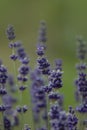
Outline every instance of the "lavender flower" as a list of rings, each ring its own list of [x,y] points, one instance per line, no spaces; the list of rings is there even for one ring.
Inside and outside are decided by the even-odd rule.
[[[53,105],[52,105],[48,114],[49,114],[51,127],[53,130],[66,130],[67,118],[66,112],[65,111],[61,111],[60,106],[56,104],[55,104]],[[68,130],[68,129],[67,128],[67,130]]]
[[[10,74],[8,76],[8,81],[9,91],[13,93],[14,92],[16,91],[15,81],[14,80],[14,76]]]
[[[34,72],[31,74],[35,77],[31,77],[33,78],[32,88],[31,89],[33,102],[35,99],[35,101],[39,109],[41,108],[39,107],[44,107],[45,103],[44,100],[45,102],[45,94],[43,90],[43,87],[44,83],[42,79],[38,74],[37,76],[38,73],[36,72],[38,71],[36,68],[35,72]],[[36,102],[36,101],[37,101],[38,102]],[[37,71],[36,71],[36,70],[37,70]]]
[[[23,112],[24,113],[28,111],[28,108],[25,104],[23,107],[19,106],[18,105],[16,109],[18,113],[22,113]]]
[[[18,56],[14,54],[12,54],[11,56],[10,54],[10,59],[14,60],[13,61],[17,60]]]
[[[62,85],[62,81],[61,77],[62,79],[62,74],[63,72],[59,70],[55,71],[57,70],[54,70],[50,72],[50,74],[49,78],[50,84],[52,87],[53,88],[61,88],[63,84]]]
[[[39,56],[37,60],[38,67],[42,73],[42,74],[47,75],[49,75],[50,71],[50,65],[44,54],[45,54],[46,44],[45,46],[46,39],[47,41],[46,34],[46,25],[44,21],[42,21],[41,24],[40,28],[38,41],[39,43],[37,46],[37,51],[36,51],[38,56]]]
[[[86,44],[83,40],[82,37],[78,37],[77,39],[79,44],[78,45],[77,52],[77,56],[80,60],[84,60],[86,56],[87,52]]]
[[[17,48],[21,47],[21,45],[22,45],[20,41],[15,41],[17,42],[11,42],[9,45],[10,48],[14,48],[12,47]]]
[[[37,44],[37,48],[36,52],[38,56],[43,56],[45,52],[44,52],[46,48],[45,44],[39,44],[41,43]]]
[[[8,76],[7,72],[7,68],[2,64],[0,66],[0,95],[2,96],[6,94],[7,94],[6,85]]]
[[[54,104],[55,105],[52,105],[49,112],[49,116],[51,120],[54,119],[59,119],[59,115],[60,109],[58,105]]]
[[[4,112],[6,110],[6,106],[4,105],[0,105],[0,112]]]
[[[8,78],[7,74],[7,70],[5,66],[4,65],[0,65],[0,84],[4,84],[2,85],[6,84],[7,78]]]
[[[11,124],[10,120],[6,117],[4,117],[4,129],[7,130],[11,130]]]
[[[41,71],[44,75],[45,74],[49,75],[50,70],[49,66],[50,68],[50,65],[48,61],[45,57],[41,58],[38,58],[37,61],[39,67],[38,67]]]
[[[78,73],[78,77],[75,81],[76,91],[77,92],[79,93],[81,98],[82,98],[82,102],[84,102],[87,96],[87,86],[86,88],[87,84],[87,79],[86,70],[87,66],[85,62],[82,60],[85,60],[87,51],[86,46],[82,39],[80,37],[78,40],[79,44],[78,45],[77,55],[78,53],[78,58],[79,58],[81,63],[78,63],[76,66],[77,71]]]
[[[17,53],[19,61],[23,62],[21,61],[24,60],[24,59],[27,55],[24,49],[25,48],[21,46],[17,49]]]
[[[9,43],[9,46],[12,50],[12,54],[10,55],[10,59],[14,61],[16,61],[18,58],[17,50],[21,47],[22,43],[21,45],[21,42],[17,41],[15,42],[13,42]]]
[[[81,113],[87,113],[87,101],[82,102],[78,107],[77,105],[76,109],[77,111]]]
[[[42,119],[43,120],[46,122],[47,120],[47,106],[46,102],[47,104],[46,97],[45,93],[43,89],[44,84],[44,80],[43,80],[41,71],[40,70],[36,68],[31,74],[32,85],[31,88],[32,103],[34,103],[32,105],[33,109],[32,107],[34,119],[34,123],[38,125]],[[43,115],[44,114],[46,115]]]
[[[47,27],[46,26],[46,22],[45,21],[41,21],[40,23],[39,36],[38,41],[42,43],[45,43],[47,40],[46,33]]]
[[[87,97],[87,83],[86,74],[82,72],[80,72],[79,75],[79,77],[76,84],[78,88],[78,90],[80,93],[82,97],[82,101],[83,100]]]
[[[9,40],[14,40],[15,39],[15,35],[13,26],[12,25],[8,25],[8,27],[6,31],[7,37]]]
[[[52,102],[52,100],[55,101],[59,99],[60,98],[60,94],[57,92],[55,92],[51,91],[48,95],[49,98]]]
[[[54,69],[62,71],[62,60],[60,59],[56,59],[55,62],[56,68]]]
[[[78,90],[75,90],[74,96],[75,94],[75,100],[78,102],[82,101],[81,100],[81,96]]]
[[[76,117],[74,109],[71,108],[73,107],[69,107],[69,112],[67,116],[67,126],[68,128],[66,129],[71,130],[77,130],[78,118]]]

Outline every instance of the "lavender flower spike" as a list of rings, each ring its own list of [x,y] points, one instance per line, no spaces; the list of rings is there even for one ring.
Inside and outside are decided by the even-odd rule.
[[[8,27],[6,31],[7,37],[10,41],[15,39],[16,35],[15,37],[14,29],[12,25],[8,25]]]

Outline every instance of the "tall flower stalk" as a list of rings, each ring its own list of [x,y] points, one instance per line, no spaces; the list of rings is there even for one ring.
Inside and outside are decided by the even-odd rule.
[[[12,55],[11,53],[10,58],[13,62],[14,74],[16,86],[17,86],[17,82],[16,77],[17,76],[16,71],[16,59],[17,61],[16,48],[21,45],[20,44],[19,42],[14,42],[14,41],[16,37],[13,25],[8,25],[7,29],[6,30],[6,34],[9,41],[9,46],[12,50]]]
[[[77,72],[78,77],[77,78],[75,81],[76,89],[77,93],[80,98],[77,99],[80,99],[80,105],[76,107],[76,110],[80,113],[82,117],[80,123],[80,125],[81,129],[85,129],[86,126],[84,122],[86,121],[84,120],[87,120],[86,116],[84,118],[84,114],[85,115],[87,115],[87,74],[86,70],[87,70],[86,60],[87,52],[87,48],[86,44],[82,38],[80,37],[79,36],[78,41],[77,56],[79,60],[79,62],[76,66]]]
[[[47,39],[46,32],[47,34],[47,29],[45,21],[41,21],[40,23],[39,34],[37,48],[36,52],[38,56],[37,61],[37,67],[40,72],[43,78],[44,77],[47,75],[48,76],[50,72],[50,65],[46,57],[45,56],[46,45]],[[43,102],[42,103],[43,105],[42,106],[43,110],[40,111],[40,120],[43,120],[40,122],[43,122],[44,120],[46,129],[48,128],[48,106],[47,102],[48,104],[47,100],[48,100],[45,92],[44,91],[44,87],[46,84],[47,83],[43,84],[42,85],[38,90],[38,98],[40,102]],[[41,100],[41,96],[42,98],[43,96],[42,101],[40,101]],[[45,79],[44,82],[46,82]]]
[[[21,43],[21,42],[18,41],[14,42],[15,36],[14,29],[12,25],[9,25],[6,31],[7,36],[10,42],[9,46],[12,50],[12,53],[10,57],[12,61],[13,59],[14,67],[15,83],[18,91],[20,96],[20,100],[19,101],[21,106],[17,107],[16,111],[21,114],[21,119],[20,117],[21,121],[21,129],[23,129],[24,122],[22,121],[24,121],[23,118],[24,118],[23,115],[28,109],[28,108],[25,104],[23,107],[23,91],[28,87],[26,82],[28,81],[29,75],[28,77],[29,71],[29,67],[28,62],[29,64],[29,59],[26,53],[25,52],[25,51]],[[16,71],[17,71],[15,60],[16,62],[16,60],[18,59],[21,64],[19,68],[18,69],[18,73],[19,73],[17,77]]]

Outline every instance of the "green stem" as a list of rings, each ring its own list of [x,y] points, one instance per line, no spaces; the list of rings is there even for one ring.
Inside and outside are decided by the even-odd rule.
[[[4,113],[2,111],[2,130],[5,130],[4,123]]]
[[[47,110],[47,115],[48,115],[49,108],[49,104],[48,97],[46,94],[47,103],[47,107],[46,112]],[[47,126],[47,130],[50,130],[49,117],[47,116],[47,124],[46,122]]]
[[[23,130],[24,121],[23,108],[23,102],[22,101],[23,93],[24,92],[20,91],[20,102],[22,110],[21,113],[21,130]]]
[[[30,92],[29,96],[30,94],[29,101],[30,99],[30,104],[29,104],[31,107],[32,115],[32,119],[33,121],[32,120],[33,124],[33,129],[36,130],[36,126],[37,126],[35,121],[34,118],[33,108],[32,103],[32,97],[31,93],[30,84],[29,86],[29,94]],[[29,82],[27,83],[29,84]]]
[[[13,61],[13,66],[14,72],[14,76],[16,87],[17,87],[17,78],[16,67],[16,63],[17,62]],[[13,47],[12,52],[12,54],[15,54],[15,49]],[[17,89],[18,89],[19,88],[17,88]]]

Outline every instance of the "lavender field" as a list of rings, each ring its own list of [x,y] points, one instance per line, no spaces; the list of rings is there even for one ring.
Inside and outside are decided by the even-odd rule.
[[[86,1],[71,1],[68,0],[64,1],[38,1],[15,1],[7,1],[1,0],[0,3],[0,38],[0,96],[0,130],[49,130],[86,130],[87,124],[87,117],[86,119],[87,107],[87,73],[86,69],[87,69],[86,61],[87,55],[86,56],[87,51],[86,38],[87,34],[86,29],[86,24],[87,20],[86,15]]]

